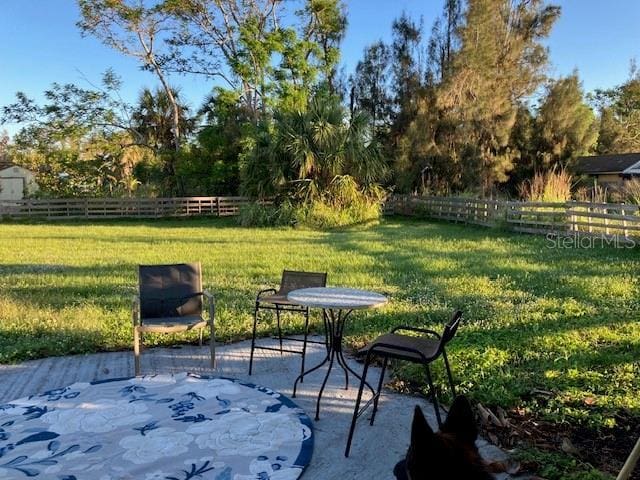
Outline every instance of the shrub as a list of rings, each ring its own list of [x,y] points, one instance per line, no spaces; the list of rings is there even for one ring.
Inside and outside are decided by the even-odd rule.
[[[382,212],[382,202],[385,196],[385,190],[373,186],[367,189],[360,189],[352,178],[346,175],[335,177],[326,192],[312,196],[299,196],[293,202],[287,199],[276,206],[263,204],[258,202],[241,207],[238,219],[241,226],[265,226],[292,225],[303,226],[315,229],[323,229],[347,226],[379,219]]]
[[[301,204],[295,209],[293,214],[296,224],[316,229],[323,229],[347,226],[366,222],[376,220],[381,216],[381,203],[373,203],[357,202],[350,206],[341,208],[337,208],[329,203],[321,200]]]
[[[261,227],[287,225],[291,225],[293,221],[291,204],[282,204],[277,206],[272,204],[266,204],[262,202],[256,202],[241,206],[237,220],[240,225],[246,227]]]

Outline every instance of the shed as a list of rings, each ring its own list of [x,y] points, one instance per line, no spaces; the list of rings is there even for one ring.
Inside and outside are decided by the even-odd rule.
[[[36,182],[34,173],[20,166],[14,164],[5,158],[0,157],[0,201],[10,201],[19,200],[28,195],[32,194],[38,190],[38,186]]]
[[[622,186],[625,181],[635,178],[640,178],[640,153],[627,153],[623,154],[614,154],[578,157],[574,171],[579,175],[586,175],[597,179],[598,183],[610,185]]]

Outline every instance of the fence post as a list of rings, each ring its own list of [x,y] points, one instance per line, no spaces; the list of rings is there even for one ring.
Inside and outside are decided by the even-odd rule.
[[[511,207],[508,202],[504,202],[502,214],[500,216],[502,217],[505,227],[506,225],[507,230],[510,230],[511,228],[508,220],[509,216],[509,210]],[[500,206],[496,205],[496,209]]]
[[[220,197],[216,197],[216,201],[217,217],[220,217],[221,215]]]
[[[623,234],[626,239],[628,236],[627,222],[625,216],[625,210],[623,209],[622,208],[621,213],[623,217],[622,223],[623,225]]]
[[[564,207],[564,215],[566,219],[568,224],[567,226],[570,233],[574,231],[573,216],[571,212],[571,202],[565,202]]]

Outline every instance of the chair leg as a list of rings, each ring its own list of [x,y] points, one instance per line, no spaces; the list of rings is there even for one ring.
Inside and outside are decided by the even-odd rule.
[[[215,330],[214,321],[212,318],[210,321],[210,356],[211,354],[210,365],[212,369],[216,369],[215,343]]]
[[[134,368],[135,376],[140,376],[140,333],[137,327],[138,326],[134,326]]]
[[[276,304],[276,310],[277,326],[279,342],[280,354],[283,355],[283,343],[281,326],[280,317],[280,310],[278,304]]]
[[[352,441],[356,425],[357,420],[364,387],[369,366],[370,359],[370,355],[367,355],[359,388],[357,396],[353,415],[349,432],[348,437],[347,443],[344,455],[347,457],[349,456]]]
[[[443,347],[443,357],[445,365],[449,383],[451,390],[452,396],[452,400],[455,399],[456,395],[453,379],[449,363],[446,352]]]
[[[256,336],[257,323],[258,317],[259,304],[260,303],[256,302],[254,313],[254,318],[252,334],[252,339],[250,353],[249,375],[252,375],[252,368],[254,355]]]
[[[377,392],[375,395],[373,403],[373,411],[370,422],[370,425],[373,425],[377,411],[378,407],[378,402],[380,397],[382,385],[383,385],[384,377],[388,362],[388,357],[384,357],[383,366],[381,372],[378,385]]]
[[[430,394],[434,408],[438,425],[440,427],[442,426],[442,422],[439,408],[439,404],[436,391],[433,383],[429,365],[425,365],[426,369],[426,374],[430,392]]]
[[[305,364],[305,360],[307,344],[308,335],[309,315],[309,308],[307,307],[304,313],[305,320],[304,329],[304,335],[302,353],[301,368],[300,383],[303,383]]]

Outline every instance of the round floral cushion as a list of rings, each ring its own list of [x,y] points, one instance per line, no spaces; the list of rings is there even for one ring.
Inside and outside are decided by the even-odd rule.
[[[0,479],[121,480],[127,479],[162,480],[211,479],[216,480],[293,480],[299,477],[311,458],[313,443],[311,423],[307,415],[288,398],[270,389],[232,379],[181,374],[118,379],[89,383],[79,383],[0,405]]]

